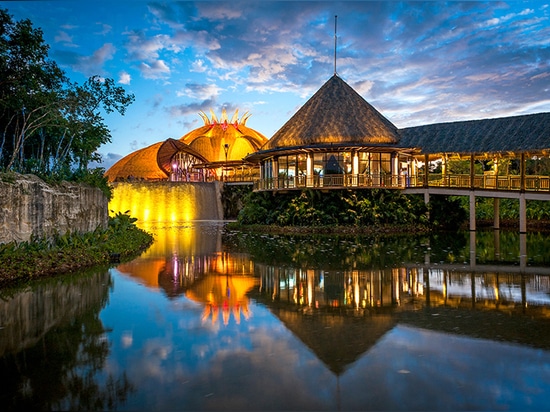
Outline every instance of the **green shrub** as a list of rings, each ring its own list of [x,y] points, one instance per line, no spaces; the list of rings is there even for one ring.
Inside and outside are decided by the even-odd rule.
[[[119,213],[109,219],[108,229],[99,228],[92,232],[82,234],[71,232],[63,234],[55,234],[48,238],[40,239],[33,237],[29,241],[0,244],[0,286],[10,283],[30,280],[39,277],[69,272],[80,268],[109,263],[114,255],[121,259],[129,259],[142,251],[152,243],[153,239],[152,235],[138,228],[135,224],[136,219],[125,213]]]

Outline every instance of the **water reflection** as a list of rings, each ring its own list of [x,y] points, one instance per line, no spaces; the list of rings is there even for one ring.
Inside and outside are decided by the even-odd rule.
[[[44,281],[14,290],[1,290],[0,311],[0,402],[3,410],[67,410],[82,409],[86,410],[111,409],[122,403],[133,389],[124,372],[119,374],[104,370],[109,351],[108,332],[99,319],[99,312],[108,303],[108,293],[112,283],[108,270],[103,268]]]
[[[221,320],[226,326],[231,315],[239,323],[242,317],[248,318],[250,314],[247,293],[259,282],[254,273],[253,262],[248,254],[239,252],[229,253],[222,248],[223,225],[215,221],[198,224],[191,222],[166,228],[148,227],[147,230],[157,233],[156,242],[142,256],[129,263],[122,264],[117,267],[118,271],[152,288],[159,288],[172,300],[182,295],[204,306],[202,320],[214,322]]]
[[[0,303],[1,397],[2,409],[238,410],[397,410],[546,409],[550,386],[550,269],[546,236],[530,233],[524,240],[505,231],[496,238],[494,232],[395,238],[376,238],[333,236],[280,236],[230,232],[217,222],[195,222],[167,228],[149,227],[157,241],[137,259],[114,268],[41,282],[21,290],[3,290]]]

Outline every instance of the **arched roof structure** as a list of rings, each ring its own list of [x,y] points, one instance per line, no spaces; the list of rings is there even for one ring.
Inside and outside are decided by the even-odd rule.
[[[217,168],[229,165],[244,164],[244,158],[248,155],[255,152],[269,140],[265,136],[246,125],[247,119],[251,116],[247,113],[239,120],[238,109],[229,121],[225,108],[219,120],[211,110],[211,118],[201,112],[201,116],[204,121],[204,125],[186,134],[179,139],[168,139],[163,142],[159,142],[130,154],[121,159],[110,168],[105,175],[109,181],[125,179],[150,180],[166,180],[171,176],[173,164],[176,154],[185,154],[186,159],[193,159],[185,166],[204,168]]]
[[[159,142],[144,148],[140,149],[122,158],[106,171],[105,175],[109,182],[121,179],[131,179],[162,180],[167,179],[168,174],[161,169],[157,162],[157,154],[159,149],[163,144],[163,142]]]

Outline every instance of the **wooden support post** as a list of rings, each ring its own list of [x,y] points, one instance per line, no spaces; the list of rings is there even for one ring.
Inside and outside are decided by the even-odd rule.
[[[525,176],[526,172],[525,157],[525,153],[521,153],[520,160],[520,192],[524,192],[525,190]]]
[[[499,261],[500,259],[500,230],[495,230],[494,233],[494,259],[495,261]]]
[[[493,228],[496,230],[499,230],[500,228],[500,211],[499,213],[500,199],[496,197],[492,200],[494,200],[494,224]]]
[[[521,268],[525,268],[527,263],[527,253],[526,238],[526,234],[524,233],[520,233],[520,266]]]
[[[273,173],[272,171],[274,183],[273,187],[276,189],[280,188],[279,187],[279,168],[278,159],[276,156],[273,160]]]
[[[429,187],[429,155],[426,153],[424,156],[424,187],[427,188]]]
[[[430,218],[429,206],[430,198],[429,189],[427,188],[425,189],[424,190],[424,202],[427,208],[426,216],[429,222]]]
[[[470,267],[472,267],[472,268],[476,266],[476,232],[471,230],[470,235]]]
[[[470,157],[470,189],[472,190],[474,189],[475,179],[475,166],[474,168],[475,163],[474,154],[471,154]]]
[[[470,231],[475,231],[476,229],[476,210],[475,199],[475,195],[473,190],[470,190],[469,207],[469,227]]]
[[[521,191],[519,199],[519,230],[520,234],[523,234],[527,233],[526,211],[526,204],[525,193]]]

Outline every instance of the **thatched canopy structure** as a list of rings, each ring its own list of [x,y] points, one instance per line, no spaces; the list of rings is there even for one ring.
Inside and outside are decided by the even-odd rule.
[[[132,179],[143,180],[200,180],[212,178],[216,176],[216,169],[230,165],[241,165],[241,173],[246,167],[243,159],[249,154],[256,151],[267,142],[267,138],[245,125],[250,114],[246,114],[239,120],[237,110],[230,121],[224,108],[220,120],[212,112],[212,119],[201,112],[205,125],[188,133],[179,139],[168,139],[132,153],[121,159],[107,171],[105,175],[109,181]]]
[[[175,153],[182,152],[186,153],[192,156],[196,159],[202,162],[206,162],[206,160],[202,154],[192,149],[181,141],[169,138],[161,144],[157,153],[157,163],[160,168],[168,175],[172,172],[172,163]]]
[[[422,153],[434,154],[441,153],[475,154],[483,153],[530,152],[537,153],[550,151],[550,113],[535,114],[498,118],[433,124],[406,128],[399,130],[401,138],[399,145],[403,147],[416,147],[421,149]]]
[[[300,146],[310,146],[322,144],[343,145],[377,145],[396,144],[400,137],[396,126],[383,116],[344,81],[335,74],[284,124],[262,148],[262,151],[278,148]]]
[[[159,149],[163,144],[163,142],[159,142],[144,148],[133,152],[119,160],[110,168],[106,171],[105,175],[109,181],[113,181],[121,179],[154,180],[162,180],[167,179],[168,174],[160,168],[157,162],[157,154]]]
[[[400,136],[396,127],[337,75],[335,74],[287,121],[261,149],[244,160],[260,164],[260,186],[264,189],[273,189],[341,185],[345,181],[355,185],[359,182],[359,176],[364,180],[374,178],[375,184],[383,185],[384,176],[398,174],[404,159],[408,159],[414,151],[399,145]],[[347,176],[356,176],[351,181]]]
[[[237,110],[231,119],[228,119],[225,108],[219,120],[212,111],[210,119],[206,114],[200,113],[204,121],[204,126],[198,128],[181,137],[180,141],[184,143],[204,157],[208,163],[242,162],[246,156],[257,151],[263,145],[269,140],[260,133],[246,126],[249,115],[247,112],[239,121]],[[227,160],[225,151],[227,148]]]

